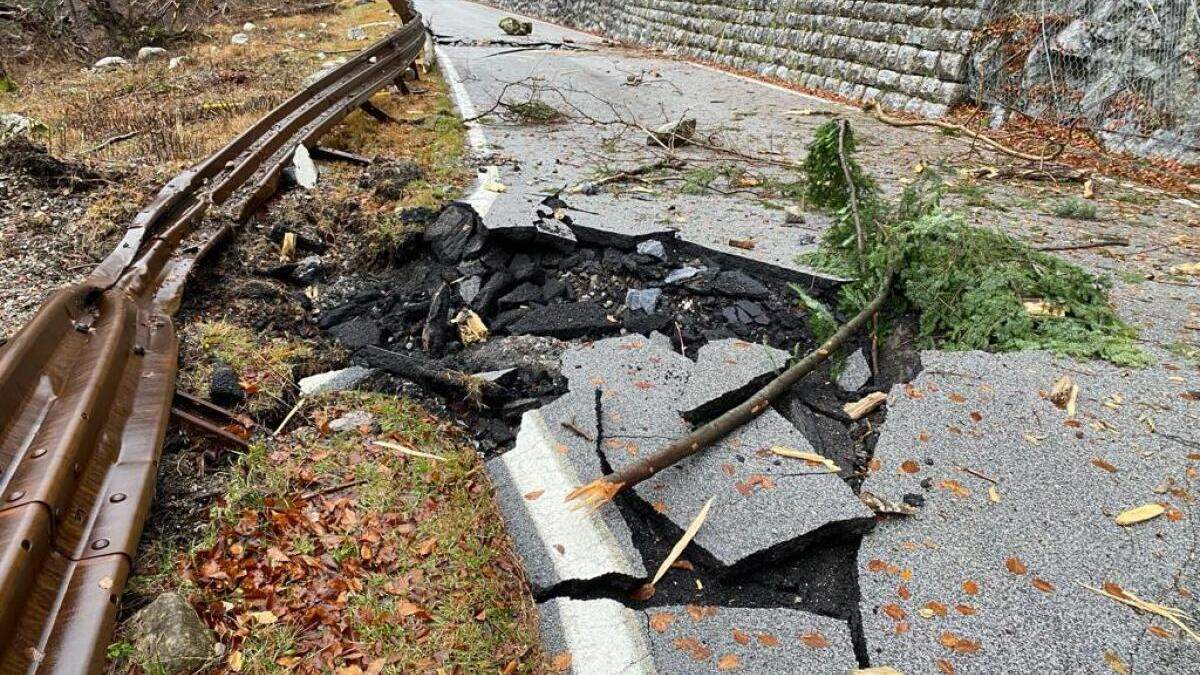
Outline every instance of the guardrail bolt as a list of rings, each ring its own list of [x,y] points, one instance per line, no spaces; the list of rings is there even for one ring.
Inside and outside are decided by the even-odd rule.
[[[124,501],[128,497],[123,493],[114,493],[110,498],[110,502],[115,503],[119,503]]]
[[[23,498],[27,494],[23,491],[15,491],[8,496],[8,501],[13,502],[17,501]]]
[[[133,353],[138,356],[144,356],[146,352],[145,346],[138,344],[133,347]]]
[[[91,548],[95,550],[101,550],[108,547],[110,543],[108,539],[99,539],[92,543]]]

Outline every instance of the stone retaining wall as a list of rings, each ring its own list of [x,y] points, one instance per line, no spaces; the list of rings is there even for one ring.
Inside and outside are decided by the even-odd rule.
[[[830,91],[854,100],[880,100],[885,107],[934,117],[943,115],[949,106],[964,100],[967,59],[972,31],[980,19],[979,0],[923,0],[897,1],[835,0],[739,0],[711,1],[623,0],[489,0],[491,4],[516,12],[538,16],[621,40],[660,46],[687,56],[794,82],[803,86]]]

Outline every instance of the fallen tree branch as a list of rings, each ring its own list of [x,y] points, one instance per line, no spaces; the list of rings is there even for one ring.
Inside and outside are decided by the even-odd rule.
[[[510,392],[493,382],[462,372],[442,367],[434,361],[414,357],[372,346],[368,346],[361,352],[368,364],[404,378],[444,396],[465,399],[477,408],[511,400]]]
[[[579,500],[580,505],[594,510],[600,508],[622,490],[627,489],[711,445],[764,412],[774,400],[787,392],[802,378],[813,371],[831,355],[835,353],[881,309],[889,296],[894,273],[889,272],[876,295],[868,305],[817,348],[743,402],[714,420],[686,435],[675,440],[661,450],[621,470],[573,490],[566,498],[567,502]]]
[[[1058,163],[1039,166],[1016,167],[1012,166],[1003,166],[999,167],[983,166],[970,171],[969,175],[975,178],[1038,180],[1056,182],[1083,182],[1089,179],[1093,172],[1088,169],[1078,169]]]
[[[1130,245],[1130,240],[1123,238],[1112,238],[1108,239],[1102,239],[1090,242],[1061,245],[1038,247],[1037,250],[1042,251],[1063,251],[1078,250],[1107,247],[1124,247]]]
[[[1033,162],[1041,162],[1052,161],[1058,158],[1066,148],[1065,144],[1057,143],[1057,147],[1053,152],[1042,155],[1035,155],[1012,149],[980,133],[959,124],[937,120],[903,120],[887,115],[876,102],[867,102],[863,107],[864,112],[873,113],[875,118],[884,123],[892,126],[905,127],[930,126],[955,131],[966,135],[980,142],[997,151],[1007,155]]]

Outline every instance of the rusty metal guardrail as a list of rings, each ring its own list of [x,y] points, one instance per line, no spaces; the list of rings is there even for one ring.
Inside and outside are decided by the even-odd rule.
[[[169,181],[135,219],[119,245],[82,284],[58,291],[14,338],[0,349],[0,672],[99,673],[117,614],[119,596],[127,578],[152,497],[160,453],[174,399],[178,344],[171,319],[178,306],[192,267],[233,231],[228,218],[205,218],[211,205],[231,205],[238,220],[247,220],[276,190],[280,175],[299,143],[311,144],[374,93],[400,78],[421,52],[424,34],[419,15],[409,19],[402,27],[283,103],[203,162]]]

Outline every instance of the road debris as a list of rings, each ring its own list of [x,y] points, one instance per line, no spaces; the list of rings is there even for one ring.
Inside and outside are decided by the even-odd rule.
[[[857,401],[845,404],[843,410],[850,420],[856,421],[875,411],[887,401],[887,395],[882,392],[872,392]]]
[[[499,21],[498,25],[500,29],[510,36],[526,36],[531,34],[533,30],[533,26],[532,22],[520,20],[514,17],[505,17]]]

